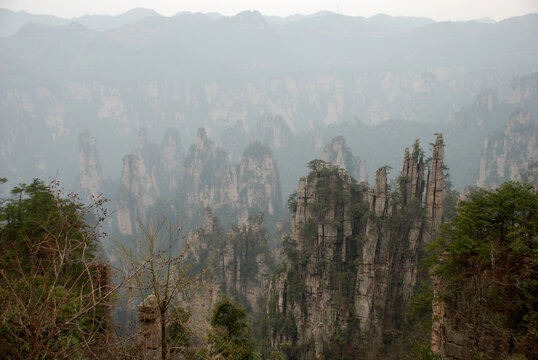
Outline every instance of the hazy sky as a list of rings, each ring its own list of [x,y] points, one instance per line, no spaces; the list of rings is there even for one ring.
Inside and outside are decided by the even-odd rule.
[[[137,7],[151,8],[163,15],[170,16],[180,11],[207,12],[219,12],[225,15],[233,15],[244,10],[258,10],[264,14],[284,16],[297,13],[308,14],[323,10],[327,10],[353,16],[369,16],[379,13],[384,13],[395,16],[423,16],[432,18],[439,21],[444,20],[464,20],[488,17],[498,20],[513,16],[521,15],[538,11],[538,0],[0,0],[0,7],[16,10],[24,10],[31,13],[53,14],[57,16],[70,18],[87,14],[108,14],[115,15]]]

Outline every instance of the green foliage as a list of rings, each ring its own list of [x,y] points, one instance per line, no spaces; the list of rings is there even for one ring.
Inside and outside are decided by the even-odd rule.
[[[443,223],[446,223],[451,220],[456,216],[456,207],[458,203],[459,199],[459,192],[453,190],[453,186],[450,177],[449,173],[443,167],[444,173],[444,190],[445,194],[443,198]]]
[[[229,298],[223,297],[218,301],[213,310],[211,320],[212,329],[209,334],[209,342],[211,346],[212,355],[226,359],[243,360],[254,359],[258,359],[259,355],[255,350],[255,343],[250,340],[250,325],[245,310],[232,302]]]
[[[429,333],[431,326],[432,311],[433,289],[429,280],[425,280],[418,284],[410,301],[409,308],[409,317],[412,323],[422,325],[422,331]]]
[[[90,211],[95,214],[104,201],[98,197],[90,207],[84,207],[76,194],[64,195],[56,180],[48,186],[36,179],[30,185],[20,184],[11,191],[11,198],[5,200],[0,209],[0,305],[0,348],[4,356],[11,358],[59,358],[80,357],[84,350],[93,344],[106,325],[104,317],[104,308],[111,293],[100,287],[104,269],[94,262],[97,239],[97,226],[90,227],[85,221]],[[103,218],[103,213],[97,213],[97,225]]]
[[[294,191],[294,192],[290,194],[288,198],[287,203],[288,208],[293,215],[296,212],[297,208],[297,195],[298,195],[297,191]]]
[[[191,331],[186,325],[189,320],[192,314],[180,306],[176,308],[171,310],[170,317],[171,323],[168,328],[169,339],[170,345],[171,350],[178,347],[182,349],[186,348],[191,346]]]
[[[310,251],[314,249],[314,245],[316,244],[318,235],[318,221],[310,217],[304,224],[301,230],[301,234],[303,238],[305,244],[305,248],[303,252],[302,257],[308,258],[310,255]]]
[[[487,333],[500,339],[505,338],[508,331],[515,345],[513,351],[538,356],[535,345],[538,341],[538,261],[538,193],[531,185],[509,182],[493,191],[479,190],[469,195],[467,200],[460,202],[457,208],[458,214],[452,221],[441,229],[441,234],[431,247],[434,254],[429,263],[438,264],[435,269],[436,274],[441,277],[443,286],[443,298],[453,311],[460,313],[476,333]]]
[[[327,166],[327,164],[325,161],[318,159],[313,159],[315,160],[311,160],[307,165],[308,168],[312,171],[319,171]]]
[[[387,224],[389,229],[403,233],[410,228],[414,224],[419,221],[424,221],[425,214],[425,210],[422,206],[421,200],[417,198],[413,197],[408,199],[406,204],[402,207],[400,211],[393,213],[388,220]],[[380,218],[379,226],[383,226],[385,225]]]
[[[250,311],[250,305],[245,296],[249,287],[256,283],[260,270],[258,260],[262,257],[265,263],[269,268],[273,267],[274,260],[268,245],[267,230],[262,226],[263,222],[263,214],[249,216],[249,226],[239,228],[237,225],[232,225],[228,235],[228,242],[232,244],[233,250],[234,261],[230,261],[227,265],[232,274],[232,283],[239,285],[237,289],[233,289],[229,295]],[[222,259],[218,261],[222,265]]]
[[[2,252],[0,256],[0,267],[5,268],[10,267],[13,260],[19,258],[23,258],[35,250],[34,246],[51,237],[61,238],[68,233],[70,237],[83,242],[94,251],[94,245],[88,236],[88,228],[82,217],[82,206],[75,194],[68,198],[61,198],[54,193],[52,189],[36,178],[30,185],[22,184],[11,190],[12,197],[6,202],[0,211],[0,220],[5,222],[0,234],[0,245]],[[46,256],[44,246],[40,246],[34,255],[41,259]],[[77,248],[77,256],[81,255],[82,248]],[[32,262],[25,262],[22,266],[29,267]]]
[[[494,191],[479,190],[470,194],[467,200],[460,203],[457,209],[458,215],[450,224],[442,229],[440,238],[434,246],[438,251],[447,251],[448,255],[438,269],[440,273],[448,276],[461,274],[462,267],[477,270],[493,270],[502,264],[521,266],[525,265],[532,265],[533,258],[538,252],[536,235],[538,231],[538,196],[535,189],[531,186],[512,182],[503,184],[500,188]]]
[[[409,356],[406,357],[406,360],[440,360],[440,357],[436,354],[432,352],[430,344],[425,343],[427,344],[420,344],[413,347]]]

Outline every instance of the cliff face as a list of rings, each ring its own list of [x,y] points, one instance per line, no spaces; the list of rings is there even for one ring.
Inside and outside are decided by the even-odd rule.
[[[143,127],[163,132],[172,126],[181,129],[182,139],[194,139],[198,128],[205,125],[214,134],[221,134],[225,127],[240,123],[251,137],[247,141],[257,138],[267,143],[276,151],[286,146],[288,127],[293,132],[300,133],[312,127],[338,123],[359,115],[365,123],[376,124],[391,118],[399,118],[411,121],[428,121],[461,106],[481,90],[491,86],[503,87],[513,71],[501,70],[492,74],[470,71],[463,67],[451,68],[438,67],[433,74],[424,74],[423,70],[370,71],[347,75],[314,72],[308,75],[288,74],[265,74],[246,80],[239,73],[235,82],[217,77],[188,79],[144,80],[128,82],[119,80],[113,81],[68,79],[51,82],[36,79],[21,83],[4,82],[0,88],[0,162],[0,167],[7,170],[7,178],[45,176],[56,169],[65,169],[63,177],[72,182],[76,176],[77,152],[65,152],[65,148],[76,149],[73,135],[81,128],[86,128],[96,135],[107,157],[101,159],[105,175],[115,178],[118,174],[117,158],[131,151],[134,134]],[[267,129],[262,125],[257,132],[261,137],[252,136],[251,131],[257,127],[256,121],[267,114],[276,114],[282,121],[282,125]],[[49,144],[45,150],[40,144],[43,139]],[[127,73],[125,79],[132,78],[135,74]],[[120,70],[128,70],[123,61]],[[239,155],[245,144],[234,155]]]
[[[518,110],[511,114],[508,124],[502,129],[496,132],[485,140],[484,147],[480,164],[480,174],[477,183],[479,187],[495,188],[505,181],[512,180],[519,180],[522,172],[527,169],[528,165],[538,159],[538,126],[532,118],[530,113],[524,110]]]
[[[358,181],[362,182],[367,180],[364,160],[354,157],[348,147],[346,146],[344,137],[338,136],[331,141],[324,149],[321,159],[324,161],[340,167],[345,170]]]
[[[181,164],[183,157],[178,133],[174,130],[169,130],[160,146],[148,142],[146,134],[143,129],[139,135],[139,145],[131,153],[123,158],[122,177],[118,197],[117,226],[121,233],[130,235],[136,232],[136,222],[142,219],[148,208],[152,206],[160,196],[168,196],[178,187],[183,171]]]
[[[280,186],[279,173],[272,152],[269,147],[258,142],[254,142],[247,147],[242,154],[239,166],[238,191],[239,197],[239,213],[238,220],[239,224],[247,223],[249,215],[262,212],[267,216],[273,218],[280,214],[283,208],[281,191]]]
[[[538,161],[534,161],[536,162],[531,163],[526,170],[521,173],[520,178],[522,182],[525,182],[531,184],[535,187],[538,188]]]
[[[192,146],[185,163],[185,170],[184,191],[187,197],[186,201],[190,208],[190,215],[194,215],[194,208],[201,214],[203,209],[207,207],[213,208],[222,219],[228,221],[236,221],[240,224],[246,224],[250,215],[262,212],[269,219],[273,220],[282,212],[282,202],[278,169],[271,150],[265,145],[255,142],[246,147],[241,156],[240,162],[237,166],[230,162],[227,153],[209,140],[203,128],[199,133],[196,145]]]
[[[461,109],[450,116],[452,126],[443,130],[446,139],[450,140],[451,151],[447,153],[447,162],[453,164],[451,170],[452,180],[456,188],[461,188],[476,183],[485,139],[496,130],[506,125],[507,120],[510,114],[513,110],[513,106],[500,100],[495,89],[488,89],[479,93],[475,99],[474,103]]]
[[[183,163],[184,157],[180,136],[177,130],[172,128],[167,130],[159,147],[161,178],[161,182],[160,186],[166,194],[171,194],[181,184],[184,173]]]
[[[168,130],[160,146],[147,142],[142,132],[139,146],[123,159],[122,184],[120,188],[118,212],[118,228],[124,234],[132,234],[135,228],[136,220],[141,218],[155,204],[167,206],[172,213],[182,216],[183,224],[199,226],[199,219],[203,218],[205,209],[209,207],[226,222],[236,222],[246,224],[250,215],[262,213],[273,223],[282,212],[282,203],[278,170],[271,150],[265,145],[255,142],[246,148],[238,165],[232,164],[226,152],[207,137],[206,131],[202,127],[199,131],[197,143],[192,145],[187,156],[183,157],[179,136],[176,130]]]
[[[525,76],[520,76],[513,79],[511,85],[510,98],[510,102],[515,105],[529,111],[535,119],[538,114],[538,72],[533,73]]]
[[[103,180],[103,175],[97,149],[97,140],[90,134],[88,130],[86,130],[79,134],[79,153],[80,175],[78,183],[82,193],[92,195],[97,195],[102,192],[101,183]]]
[[[406,323],[407,306],[419,278],[419,248],[432,237],[427,235],[436,229],[442,216],[443,178],[443,139],[438,135],[427,182],[424,175],[425,164],[417,141],[411,154],[406,148],[403,168],[399,179],[400,187],[396,192],[391,192],[387,184],[387,170],[384,166],[377,171],[375,188],[369,190],[355,182],[346,172],[324,164],[312,164],[312,171],[308,177],[300,179],[296,202],[292,204],[293,216],[291,237],[284,243],[286,258],[278,273],[271,279],[268,310],[272,329],[272,346],[289,341],[298,352],[293,356],[303,359],[329,359],[351,354],[360,359],[373,359],[379,356],[383,342],[390,343],[390,336],[398,333]]]
[[[223,149],[217,147],[214,142],[208,138],[205,129],[201,128],[198,132],[198,136],[196,144],[191,146],[185,162],[185,181],[183,191],[186,195],[187,210],[190,212],[187,216],[192,216],[197,208],[201,212],[205,207],[210,207],[216,210],[226,206],[232,211],[236,210],[239,197],[237,190],[237,170],[230,162],[226,153]]]
[[[263,216],[249,218],[248,223],[237,227],[231,226],[227,234],[225,246],[224,247],[220,271],[223,275],[224,284],[222,291],[237,299],[250,310],[256,311],[263,302],[264,289],[267,284],[269,275],[272,269],[273,261],[268,247],[268,243],[265,231],[263,227]]]
[[[250,217],[247,223],[240,225],[231,225],[226,233],[221,229],[219,220],[208,207],[205,211],[205,219],[203,227],[190,232],[188,239],[191,248],[189,258],[193,262],[191,271],[195,274],[206,273],[206,286],[194,294],[193,298],[188,300],[188,307],[195,315],[191,320],[190,324],[195,331],[196,336],[202,338],[207,334],[209,314],[216,302],[219,294],[225,294],[237,301],[251,313],[258,310],[263,301],[263,297],[273,267],[274,261],[269,249],[263,222],[263,215]]]

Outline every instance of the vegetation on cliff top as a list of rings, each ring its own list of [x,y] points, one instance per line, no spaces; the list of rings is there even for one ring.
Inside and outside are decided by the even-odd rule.
[[[441,300],[445,302],[450,316],[461,320],[463,327],[470,329],[475,353],[487,359],[503,353],[492,354],[492,344],[496,343],[509,354],[523,354],[530,359],[538,358],[538,300],[536,296],[538,292],[538,192],[532,185],[509,182],[492,191],[479,190],[469,195],[466,200],[458,204],[456,217],[442,228],[440,235],[432,245],[433,255],[429,260],[430,265],[435,264],[435,272],[441,279]]]

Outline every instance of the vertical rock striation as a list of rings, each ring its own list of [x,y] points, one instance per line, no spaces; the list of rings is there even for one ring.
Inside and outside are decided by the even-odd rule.
[[[518,107],[525,109],[531,113],[534,118],[538,115],[538,71],[527,75],[515,77],[511,83],[510,98],[510,102]]]
[[[299,181],[296,202],[292,204],[292,233],[283,246],[286,257],[278,272],[271,278],[268,307],[269,321],[277,325],[272,328],[272,346],[289,341],[297,351],[296,357],[302,359],[322,359],[339,358],[350,354],[359,359],[372,359],[379,358],[383,344],[389,345],[393,336],[401,333],[406,323],[409,301],[419,280],[427,275],[420,272],[420,247],[432,239],[429,234],[437,230],[442,218],[443,178],[443,139],[439,134],[435,144],[427,182],[424,175],[426,165],[417,139],[410,154],[406,148],[398,189],[392,192],[387,182],[387,166],[377,170],[375,187],[369,190],[363,185],[359,185],[342,169],[323,163],[313,165],[311,173]]]
[[[520,178],[521,181],[524,182],[531,184],[536,188],[538,189],[538,160],[528,165],[527,169],[521,173]]]
[[[145,133],[141,132],[138,147],[123,159],[122,183],[120,187],[118,206],[118,228],[122,234],[134,234],[136,227],[136,221],[142,218],[152,206],[159,206],[159,212],[171,212],[182,216],[184,224],[194,227],[201,225],[199,219],[203,219],[205,208],[211,208],[225,223],[232,222],[246,224],[250,215],[263,213],[272,225],[281,214],[283,208],[278,170],[272,152],[268,147],[257,142],[250,144],[245,150],[238,165],[232,164],[226,152],[209,139],[205,130],[201,128],[198,133],[197,142],[191,146],[187,155],[183,156],[179,135],[176,130],[169,129],[159,147],[145,140]]]
[[[144,129],[139,134],[139,140],[138,147],[130,154],[123,158],[122,178],[118,198],[118,227],[121,233],[130,235],[136,232],[136,225],[137,221],[142,219],[145,210],[153,204],[155,200],[160,194],[159,185],[157,179],[158,150],[154,143],[147,143],[147,135]]]
[[[97,140],[92,136],[88,130],[85,130],[78,135],[79,144],[79,158],[80,170],[79,187],[84,195],[97,195],[101,193],[102,189],[101,187],[103,179],[103,175],[97,148]]]
[[[191,250],[188,257],[192,263],[191,271],[195,274],[205,273],[207,278],[204,288],[194,293],[187,303],[187,308],[195,314],[191,320],[190,324],[195,330],[195,335],[200,339],[206,335],[209,327],[208,320],[211,310],[216,303],[219,294],[225,294],[237,301],[251,313],[258,310],[263,301],[270,274],[272,270],[274,261],[269,249],[262,215],[250,217],[246,223],[239,225],[232,224],[225,235],[218,219],[214,215],[212,210],[207,208],[203,227],[189,233],[188,242]]]
[[[226,153],[222,148],[218,148],[208,137],[205,129],[200,128],[198,132],[197,142],[189,150],[185,163],[185,178],[184,191],[187,195],[186,203],[189,207],[202,209],[210,207],[216,210],[222,207],[227,206],[234,210],[237,208],[238,197],[237,188],[237,170],[229,161]]]
[[[269,147],[258,142],[254,142],[247,147],[242,154],[239,166],[238,191],[239,195],[239,207],[238,224],[246,224],[250,214],[259,213],[264,213],[267,217],[274,218],[281,214],[283,207],[279,176],[278,170],[272,152]]]
[[[444,181],[444,144],[442,135],[438,135],[434,147],[430,167],[427,178],[426,203],[427,219],[430,225],[430,231],[435,234],[439,229],[443,216],[443,211]]]
[[[118,196],[118,209],[117,214],[118,228],[122,234],[130,235],[136,232],[136,222],[142,219],[148,208],[152,206],[160,196],[166,197],[171,195],[181,182],[180,179],[184,171],[181,165],[183,158],[180,139],[176,130],[169,129],[166,134],[160,146],[147,142],[147,135],[145,130],[140,130],[138,146],[128,155],[123,158],[122,178]]]
[[[182,145],[179,133],[176,129],[170,128],[166,132],[162,141],[159,147],[161,178],[162,176],[160,187],[165,194],[165,195],[172,194],[182,182],[184,174],[183,162],[184,156],[182,149]]]
[[[524,110],[517,110],[510,115],[510,119],[507,125],[502,129],[496,132],[485,140],[480,166],[479,178],[477,182],[477,186],[482,187],[494,188],[498,186],[502,183],[509,180],[519,180],[519,175],[533,162],[538,160],[538,126],[532,118],[530,113]]]

